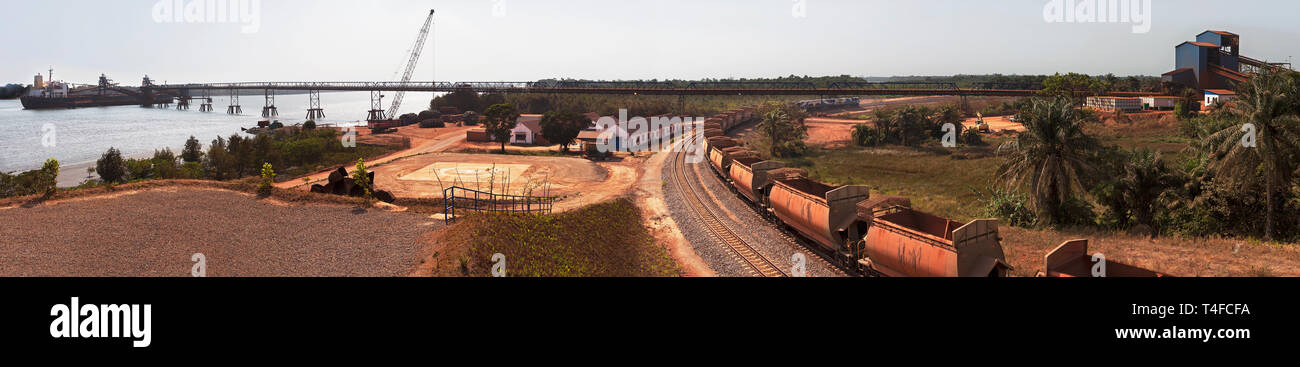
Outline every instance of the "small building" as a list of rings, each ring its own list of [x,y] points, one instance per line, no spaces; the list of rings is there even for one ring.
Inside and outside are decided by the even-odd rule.
[[[1094,96],[1096,97],[1087,97],[1086,106],[1104,111],[1118,111],[1131,112],[1140,111],[1142,106],[1140,99],[1136,97]]]
[[[1204,107],[1212,107],[1221,102],[1225,103],[1236,98],[1236,93],[1230,90],[1216,89],[1208,89],[1204,91]]]
[[[517,145],[551,145],[543,136],[540,124],[542,117],[541,115],[521,115],[518,120],[515,128],[511,132],[510,144]]]
[[[1180,97],[1164,96],[1146,96],[1140,97],[1143,110],[1169,110],[1174,108],[1181,99]]]

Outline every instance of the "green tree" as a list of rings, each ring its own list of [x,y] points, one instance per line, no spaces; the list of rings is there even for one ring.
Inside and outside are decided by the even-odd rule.
[[[1086,94],[1104,94],[1110,87],[1105,83],[1097,79],[1087,75],[1075,73],[1071,73],[1064,75],[1058,73],[1046,78],[1043,82],[1044,87],[1040,94],[1049,97],[1066,97],[1077,103],[1081,101]]]
[[[1035,100],[1028,110],[1021,112],[1026,130],[1011,141],[1005,143],[998,149],[999,153],[1007,155],[1007,159],[999,168],[997,174],[1010,187],[1028,189],[1034,207],[1045,224],[1060,224],[1064,219],[1065,206],[1076,194],[1084,192],[1094,168],[1090,158],[1099,148],[1097,141],[1083,132],[1083,125],[1087,116],[1067,99],[1059,98]]]
[[[271,195],[272,191],[272,185],[274,182],[275,174],[273,167],[270,163],[263,163],[260,174],[261,178],[258,189],[259,195],[266,197]]]
[[[60,163],[55,158],[50,158],[45,161],[40,170],[41,176],[37,191],[47,197],[52,196],[57,190],[57,180],[60,170]]]
[[[198,139],[192,136],[185,143],[181,156],[184,162],[201,162],[203,155],[202,147]]]
[[[233,159],[228,152],[226,146],[226,140],[218,135],[217,139],[213,140],[210,145],[208,151],[204,156],[204,165],[210,177],[216,180],[224,180],[229,178],[233,178]]]
[[[1228,127],[1211,135],[1200,143],[1200,148],[1206,153],[1206,168],[1217,177],[1238,184],[1245,184],[1262,176],[1265,190],[1266,214],[1265,236],[1271,240],[1276,235],[1277,213],[1283,195],[1293,187],[1296,177],[1297,160],[1300,159],[1300,74],[1293,72],[1265,71],[1242,85],[1237,98],[1226,105],[1230,117],[1234,122]]]
[[[561,151],[567,153],[570,144],[574,142],[581,131],[585,129],[589,124],[587,117],[581,114],[570,111],[551,111],[544,114],[543,118],[540,123],[543,135],[549,142],[560,145]]]
[[[803,154],[806,148],[803,142],[807,136],[806,126],[804,125],[805,113],[800,109],[789,104],[769,101],[758,108],[758,114],[762,118],[756,127],[759,137],[768,149],[768,154],[772,157],[791,157]]]
[[[368,172],[363,159],[358,159],[353,172],[353,177],[355,184],[363,188],[364,192],[364,196],[363,197],[367,206],[370,205],[372,197],[372,190]]]
[[[104,182],[109,183],[122,182],[126,176],[126,167],[125,162],[119,150],[111,147],[108,151],[106,151],[96,163],[96,171]]]
[[[486,132],[501,144],[501,153],[506,153],[505,147],[510,137],[511,132],[516,126],[519,115],[514,106],[510,104],[496,104],[488,108],[484,113],[485,120],[484,125]]]
[[[1155,213],[1158,201],[1170,188],[1178,184],[1177,178],[1162,160],[1159,153],[1143,147],[1130,153],[1130,159],[1124,164],[1124,174],[1119,180],[1116,188],[1121,191],[1127,207],[1132,213],[1137,223],[1149,227],[1155,235]]]

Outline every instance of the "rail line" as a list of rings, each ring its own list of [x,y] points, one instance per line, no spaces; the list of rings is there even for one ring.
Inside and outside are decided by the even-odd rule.
[[[677,155],[674,165],[674,176],[676,176],[676,186],[692,211],[696,214],[710,231],[714,238],[729,248],[745,262],[747,266],[761,276],[768,277],[784,277],[788,275],[777,266],[777,265],[765,257],[726,226],[709,208],[704,202],[692,181],[687,178],[685,162],[686,152],[683,148]],[[699,139],[699,135],[693,135],[690,139]]]

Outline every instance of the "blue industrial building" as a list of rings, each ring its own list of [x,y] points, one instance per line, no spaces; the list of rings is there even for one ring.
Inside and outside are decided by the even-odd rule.
[[[1185,42],[1176,46],[1176,69],[1162,76],[1164,81],[1199,90],[1212,89],[1229,89],[1231,82],[1243,82],[1248,78],[1241,70],[1243,58],[1240,54],[1240,37],[1232,33],[1220,31],[1206,31],[1197,36],[1195,41]]]
[[[1234,85],[1245,82],[1254,74],[1266,69],[1291,69],[1290,63],[1269,63],[1241,55],[1240,50],[1240,36],[1229,32],[1209,30],[1199,34],[1194,41],[1184,42],[1175,47],[1176,69],[1161,76],[1164,82],[1193,89],[1201,92],[1205,98],[1202,106],[1209,106],[1232,99],[1236,94],[1232,91]]]

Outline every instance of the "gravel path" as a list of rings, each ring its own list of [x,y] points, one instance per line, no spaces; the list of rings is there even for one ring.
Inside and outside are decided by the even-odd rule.
[[[280,204],[259,200],[244,194],[220,190],[180,188],[182,189],[145,191],[114,198],[90,198],[28,208],[0,209],[0,276],[190,276],[193,253],[205,254],[208,276],[306,276],[405,276],[415,269],[431,247],[424,236],[443,225],[418,214],[382,212],[374,209],[363,212],[348,206]]]
[[[761,217],[745,202],[733,193],[713,172],[706,160],[697,164],[688,164],[686,177],[702,182],[705,189],[712,193],[711,197],[706,194],[704,200],[710,204],[718,204],[719,219],[729,224],[734,231],[759,252],[789,274],[793,266],[792,257],[796,252],[803,253],[806,258],[807,276],[814,277],[843,276],[810,251],[785,239],[780,231]],[[667,184],[664,190],[665,199],[673,216],[685,237],[700,256],[721,276],[757,276],[748,266],[725,245],[717,242],[707,229],[694,215],[675,184]],[[674,171],[678,162],[670,158],[662,174],[670,180],[675,179]]]

